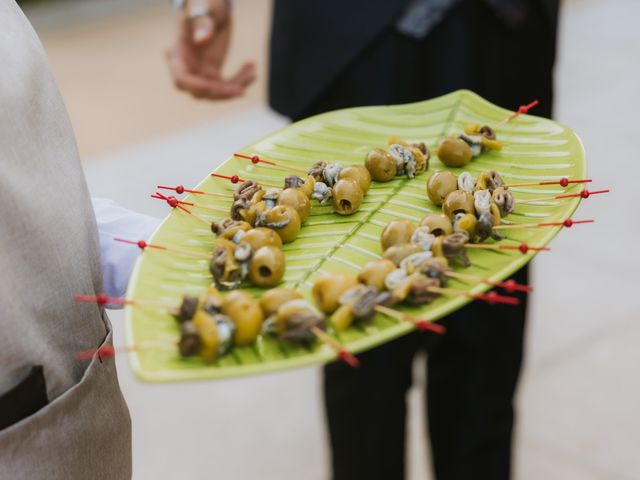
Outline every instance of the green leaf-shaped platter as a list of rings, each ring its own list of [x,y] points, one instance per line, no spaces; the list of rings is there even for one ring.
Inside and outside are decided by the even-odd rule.
[[[305,168],[320,159],[348,164],[361,164],[367,151],[374,147],[384,147],[391,134],[412,141],[423,141],[434,151],[442,136],[459,134],[468,122],[495,124],[512,112],[494,106],[470,91],[458,91],[445,96],[415,104],[355,108],[322,114],[293,124],[243,148],[241,152],[281,163]],[[427,172],[414,179],[399,177],[388,183],[373,183],[359,211],[351,217],[336,216],[331,207],[314,206],[297,239],[284,247],[287,267],[283,285],[295,287],[309,299],[312,282],[322,273],[340,271],[356,273],[364,264],[381,256],[379,237],[384,226],[393,218],[404,218],[417,222],[428,213],[440,210],[426,198],[425,185],[430,173],[447,168],[433,155]],[[322,344],[307,348],[278,342],[271,338],[260,338],[253,346],[238,348],[209,366],[197,358],[183,359],[170,343],[178,340],[179,328],[174,318],[165,311],[146,307],[127,307],[127,336],[130,344],[157,345],[130,353],[133,369],[141,380],[160,382],[220,378],[268,372],[329,362],[335,359],[335,354]],[[475,176],[483,170],[496,169],[508,183],[555,180],[561,177],[582,178],[586,176],[585,154],[579,138],[568,128],[550,120],[525,115],[499,128],[497,135],[504,145],[503,151],[484,153],[464,168]],[[184,293],[199,294],[211,283],[207,259],[182,257],[148,249],[139,257],[127,294],[130,299],[158,301],[178,305]],[[150,239],[153,243],[210,253],[213,236],[205,224],[175,208]],[[362,352],[413,330],[413,325],[378,315],[371,324],[340,333],[338,339],[353,352]],[[505,279],[533,258],[533,251],[524,255],[517,251],[471,250],[469,254],[473,266],[464,271],[498,281]],[[521,205],[505,220],[515,223],[561,220],[570,217],[579,204],[579,198],[561,201],[545,201]],[[216,172],[281,185],[286,172],[270,166],[254,165],[247,160],[231,157],[218,168]],[[469,302],[469,298],[444,296],[431,304],[415,308],[399,308],[435,321]],[[536,246],[547,245],[561,227],[509,230],[507,243],[516,244],[523,241]],[[195,208],[200,215],[212,220],[228,216],[230,200],[211,196],[193,195],[186,200],[219,208],[220,213]],[[568,192],[560,186],[512,188],[517,198],[531,198]],[[233,192],[234,185],[208,175],[196,188],[214,192]],[[471,285],[451,280],[450,286],[481,294],[489,288],[485,285]],[[249,287],[251,293],[259,296],[261,290]],[[580,187],[575,186],[569,191],[578,192]],[[453,169],[458,175],[463,169]]]

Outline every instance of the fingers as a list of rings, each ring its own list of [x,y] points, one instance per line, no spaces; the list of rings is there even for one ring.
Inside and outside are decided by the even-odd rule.
[[[245,88],[254,82],[256,78],[256,74],[255,65],[252,63],[245,63],[233,77],[229,81]]]
[[[191,20],[192,42],[196,45],[201,45],[212,39],[214,32],[214,23],[213,18],[209,15],[199,15]]]
[[[239,83],[217,79],[208,78],[189,72],[180,61],[175,58],[169,52],[169,64],[176,88],[189,93],[196,98],[215,100],[229,99],[243,95],[246,87]]]

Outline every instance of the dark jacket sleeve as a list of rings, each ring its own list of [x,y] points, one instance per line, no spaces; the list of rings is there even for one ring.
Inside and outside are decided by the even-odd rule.
[[[275,110],[291,118],[297,118],[327,89],[336,78],[377,36],[381,34],[400,17],[409,0],[274,0],[270,51],[269,104]],[[541,3],[555,36],[558,17],[559,0],[529,0]]]
[[[269,103],[276,111],[290,117],[294,117],[306,108],[331,82],[349,62],[379,34],[397,19],[408,0],[275,0],[272,25],[270,54]]]

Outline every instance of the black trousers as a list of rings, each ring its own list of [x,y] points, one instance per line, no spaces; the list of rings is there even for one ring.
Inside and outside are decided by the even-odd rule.
[[[332,451],[333,474],[336,480],[403,479],[405,470],[406,393],[410,386],[413,356],[420,350],[427,350],[428,375],[426,401],[435,473],[438,479],[506,479],[510,477],[512,432],[514,420],[513,400],[522,360],[526,307],[526,296],[519,307],[487,305],[477,301],[441,320],[448,329],[444,336],[416,332],[362,354],[360,369],[352,369],[342,363],[332,363],[325,368],[324,390]],[[552,73],[555,55],[556,28],[545,16],[539,5],[532,3],[529,18],[519,28],[509,29],[481,1],[465,0],[458,4],[438,27],[422,40],[407,38],[390,29],[369,46],[304,113],[302,117],[339,108],[362,105],[402,103],[427,99],[461,88],[471,89],[494,103],[512,109],[537,98],[541,102],[533,114],[550,116],[553,96]],[[514,276],[520,282],[527,282],[527,272],[525,268]]]

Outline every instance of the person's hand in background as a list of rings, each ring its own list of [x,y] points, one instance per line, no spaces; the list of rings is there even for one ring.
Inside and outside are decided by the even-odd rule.
[[[172,77],[177,88],[189,93],[195,97],[213,100],[228,99],[243,95],[246,88],[255,80],[255,66],[251,63],[245,63],[236,74],[228,78],[223,77],[222,71],[230,42],[232,21],[230,0],[187,0],[184,4],[183,12],[176,41],[172,47],[167,50],[166,55]]]

